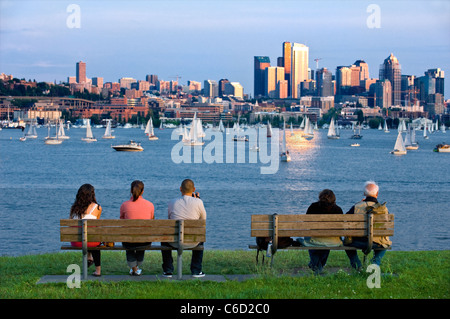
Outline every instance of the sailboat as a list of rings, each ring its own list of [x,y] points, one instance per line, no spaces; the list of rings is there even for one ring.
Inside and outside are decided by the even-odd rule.
[[[87,119],[86,122],[86,135],[85,137],[80,140],[82,140],[89,143],[90,142],[95,142],[98,140],[93,136],[90,123],[90,119]]]
[[[188,137],[183,139],[183,144],[187,146],[200,146],[204,144],[204,143],[198,135],[197,128],[198,130],[197,120],[198,120],[195,112],[194,116],[189,133],[189,135]]]
[[[379,129],[380,131],[384,129],[383,128],[381,122],[380,122],[378,127],[378,131]]]
[[[398,155],[406,155],[407,153],[407,151],[404,144],[401,131],[400,133],[399,131],[398,134],[394,148],[394,150],[390,152],[391,154]]]
[[[417,150],[419,147],[418,143],[416,142],[415,135],[415,128],[412,128],[412,130],[410,125],[408,125],[408,129],[406,134],[404,143],[406,150]]]
[[[423,137],[424,139],[428,139],[429,138],[427,134],[427,125],[425,122],[423,132]]]
[[[442,133],[446,133],[446,128],[444,123],[442,123],[440,127],[440,129]]]
[[[290,127],[290,132],[291,136],[294,136],[295,134],[293,130],[293,126],[291,122]]]
[[[153,125],[152,118],[150,118],[147,123],[145,130],[145,134],[147,134],[150,141],[151,140],[156,140],[160,139],[154,134],[154,129]]]
[[[353,135],[349,138],[354,139],[361,139],[362,137],[362,135],[360,133],[361,129],[361,125],[358,125],[358,135],[356,132],[356,128],[357,127],[353,126]]]
[[[304,134],[303,132],[302,137],[308,140],[310,140],[315,137],[314,136],[313,128],[308,117],[306,117],[305,120],[306,120],[304,130]]]
[[[236,135],[231,139],[234,141],[248,141],[248,140],[247,136],[243,135],[240,135],[240,129],[241,131],[239,124],[240,119],[240,115],[238,115],[238,120],[236,124],[235,122],[234,130],[236,131]]]
[[[32,122],[30,124],[27,133],[23,136],[26,137],[28,139],[36,139],[38,136],[36,130],[36,124]]]
[[[64,129],[62,121],[60,121],[59,124],[59,128],[58,133],[59,139],[70,139],[70,137],[66,135]]]
[[[387,126],[387,122],[385,119],[384,124],[384,131],[385,133],[389,133],[390,132]]]
[[[50,124],[48,127],[48,135],[45,139],[45,144],[50,145],[58,145],[62,143],[63,141],[63,139],[60,139],[58,127],[58,122],[56,125],[56,136],[52,137],[50,137]]]
[[[337,135],[335,124],[334,118],[332,118],[330,122],[330,123],[327,136],[329,140],[330,139],[339,139],[340,137],[338,133]]]
[[[281,161],[286,162],[292,161],[288,150],[286,144],[286,128],[285,123],[284,121],[283,132],[282,141],[280,157]]]
[[[105,139],[113,139],[116,137],[112,135],[111,122],[112,120],[110,119],[105,120],[107,121],[107,125],[105,131],[105,132],[102,138]]]

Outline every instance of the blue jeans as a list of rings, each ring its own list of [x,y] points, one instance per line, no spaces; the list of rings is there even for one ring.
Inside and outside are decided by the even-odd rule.
[[[202,268],[203,250],[192,250],[192,255],[190,268],[192,276],[193,275],[200,274],[202,270]],[[174,272],[172,252],[171,250],[161,250],[163,262],[162,266],[164,274],[165,273],[172,273]],[[173,247],[168,243],[166,243],[162,242],[161,245],[164,246]],[[199,245],[200,245],[204,243],[199,243]]]
[[[351,267],[355,268],[356,269],[361,267],[362,266],[361,262],[358,257],[357,252],[356,250],[346,250],[347,255],[350,261]],[[374,250],[374,256],[371,261],[371,262],[380,266],[381,262],[381,260],[387,251],[385,249],[383,250]],[[352,244],[345,245],[348,246],[354,247],[358,248],[363,249],[367,248],[367,241],[363,241],[353,240]],[[382,246],[376,243],[372,243],[372,249],[379,248],[383,248]]]

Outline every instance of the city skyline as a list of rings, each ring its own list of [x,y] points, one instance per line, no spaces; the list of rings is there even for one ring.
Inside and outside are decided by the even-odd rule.
[[[283,57],[281,44],[285,42],[304,43],[309,49],[309,68],[316,70],[315,58],[319,58],[319,68],[325,67],[334,74],[337,66],[350,64],[357,60],[364,60],[369,66],[370,78],[378,78],[379,67],[392,52],[402,65],[402,74],[422,76],[427,69],[438,68],[449,71],[450,34],[450,3],[443,1],[428,2],[420,1],[376,2],[380,9],[380,28],[370,28],[368,20],[372,14],[368,7],[371,2],[287,1],[236,1],[224,2],[186,1],[114,2],[106,7],[102,1],[78,1],[80,24],[79,28],[69,28],[67,20],[72,13],[69,9],[70,1],[27,1],[13,2],[1,0],[0,45],[0,72],[12,74],[16,77],[51,82],[65,82],[69,76],[75,76],[74,62],[83,61],[88,65],[86,72],[87,78],[102,77],[105,82],[114,82],[123,77],[142,79],[148,74],[157,74],[159,78],[169,81],[181,76],[179,82],[227,79],[231,82],[239,82],[244,88],[244,93],[253,95],[254,56],[268,56],[275,67],[278,57]]]

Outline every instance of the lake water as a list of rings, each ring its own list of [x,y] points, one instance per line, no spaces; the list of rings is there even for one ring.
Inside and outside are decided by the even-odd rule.
[[[441,250],[450,248],[450,215],[448,207],[450,200],[450,154],[432,152],[436,143],[449,142],[449,133],[434,132],[427,141],[418,133],[419,149],[404,156],[389,155],[395,143],[397,130],[386,133],[376,130],[362,130],[361,147],[350,147],[352,130],[342,130],[340,140],[327,140],[327,130],[316,131],[314,139],[308,142],[300,137],[300,131],[293,137],[288,132],[288,146],[291,152],[292,162],[280,163],[276,174],[261,174],[261,168],[269,164],[250,163],[248,152],[244,163],[174,163],[171,153],[178,141],[171,139],[172,129],[154,130],[160,140],[150,142],[139,128],[115,129],[116,140],[102,140],[104,129],[92,129],[99,142],[86,143],[81,140],[85,133],[85,129],[73,128],[65,133],[71,137],[60,145],[44,145],[47,128],[38,128],[37,140],[19,141],[23,133],[19,130],[0,130],[0,251],[0,255],[20,255],[60,251],[59,220],[68,216],[78,188],[86,182],[94,185],[98,202],[103,208],[102,219],[119,218],[119,208],[122,202],[128,200],[130,183],[137,178],[145,183],[144,197],[154,203],[156,219],[167,219],[167,203],[173,198],[180,196],[179,187],[184,178],[193,179],[207,210],[207,249],[245,249],[255,241],[250,236],[250,214],[290,214],[305,213],[309,205],[317,200],[319,192],[326,187],[335,191],[338,205],[346,212],[356,202],[363,198],[362,188],[365,180],[375,180],[380,186],[379,201],[386,201],[390,212],[395,214],[395,234],[392,238],[394,250]],[[111,144],[127,143],[131,139],[141,141],[145,151],[136,153],[113,151]],[[248,143],[238,142],[248,149]]]

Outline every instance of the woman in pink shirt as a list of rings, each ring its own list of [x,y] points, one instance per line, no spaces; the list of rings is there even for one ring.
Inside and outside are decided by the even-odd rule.
[[[149,201],[144,199],[142,196],[144,189],[144,185],[142,181],[136,180],[131,183],[131,198],[120,206],[120,219],[154,219],[154,205]],[[130,268],[130,275],[135,276],[141,275],[142,271],[139,267],[143,262],[144,258],[145,250],[139,250],[139,247],[152,245],[149,243],[132,243],[122,242],[123,246],[127,249],[126,252],[127,263]]]

